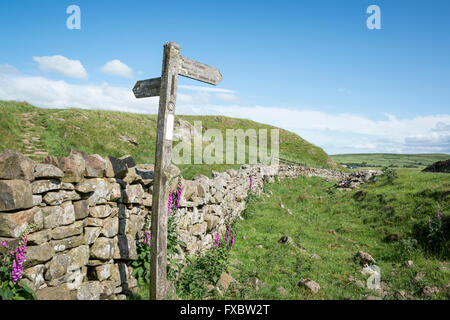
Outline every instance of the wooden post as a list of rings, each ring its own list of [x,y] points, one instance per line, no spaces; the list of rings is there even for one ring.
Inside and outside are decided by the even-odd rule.
[[[151,250],[150,273],[150,299],[155,300],[165,299],[167,295],[166,271],[167,265],[167,230],[168,208],[168,170],[171,165],[172,141],[177,88],[178,70],[180,48],[175,42],[170,42],[164,46],[163,66],[162,70],[160,96],[159,108],[157,124],[157,134],[155,160],[153,194],[151,225]]]
[[[181,56],[180,55],[180,46],[173,41],[164,45],[163,65],[161,77],[138,81],[133,89],[135,97],[140,98],[160,96],[157,126],[157,134],[155,158],[154,177],[151,222],[150,293],[150,299],[155,300],[165,299],[167,295],[167,281],[166,277],[167,259],[167,232],[168,210],[168,200],[172,145],[178,74],[187,77],[210,84],[216,85],[223,79],[220,71],[215,68]]]

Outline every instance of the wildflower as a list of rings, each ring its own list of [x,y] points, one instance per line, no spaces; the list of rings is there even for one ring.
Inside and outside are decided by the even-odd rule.
[[[178,209],[180,205],[181,196],[182,192],[182,188],[181,181],[178,185],[177,191],[177,195],[176,208]]]
[[[23,264],[26,261],[25,256],[27,239],[25,236],[22,240],[21,246],[15,250],[14,250],[12,254],[15,255],[12,263],[11,278],[12,281],[15,285],[18,281],[18,280],[22,278]]]
[[[146,232],[146,236],[144,241],[150,248],[150,243],[151,235],[150,231],[146,231],[145,234]]]
[[[1,245],[4,247],[8,247],[7,243],[4,241],[0,243],[2,244]]]
[[[230,231],[231,227],[229,222],[227,233],[226,242],[229,243],[229,241]]]
[[[252,174],[250,177],[250,190],[252,187]]]
[[[170,216],[171,209],[173,200],[173,193],[171,189],[169,193],[168,206],[168,215]]]
[[[437,218],[440,219],[441,218],[440,213],[440,207],[438,203],[437,216]]]
[[[234,236],[235,236],[233,231],[231,242],[230,249],[231,250],[232,250],[234,242]]]
[[[216,236],[214,242],[215,246],[218,248],[221,244],[219,232],[216,234]]]

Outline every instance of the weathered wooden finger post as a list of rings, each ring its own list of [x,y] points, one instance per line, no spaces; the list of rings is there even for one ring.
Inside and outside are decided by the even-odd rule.
[[[178,75],[180,75],[211,84],[216,85],[223,79],[219,70],[204,64],[180,56],[180,46],[174,42],[170,42],[164,45],[163,65],[161,77],[146,80],[138,81],[133,89],[136,98],[160,96],[159,109],[158,113],[153,192],[151,226],[151,250],[150,273],[150,299],[155,300],[165,299],[167,294],[166,268],[167,264],[167,235],[169,172],[171,164],[172,142],[174,123],[174,116],[176,101]]]

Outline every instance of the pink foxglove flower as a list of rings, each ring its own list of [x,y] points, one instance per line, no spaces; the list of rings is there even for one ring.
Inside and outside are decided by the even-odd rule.
[[[170,190],[168,200],[168,214],[170,217],[171,210],[173,199],[173,194],[172,190]]]
[[[234,243],[235,236],[233,231],[231,242],[230,249],[231,250],[232,250]]]
[[[176,208],[178,209],[180,205],[181,196],[182,192],[182,187],[181,183],[179,183],[177,191],[177,195]]]

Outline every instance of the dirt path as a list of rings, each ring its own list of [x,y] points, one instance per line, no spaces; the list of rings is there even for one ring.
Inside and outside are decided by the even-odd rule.
[[[22,113],[23,121],[23,132],[21,136],[22,138],[22,151],[24,155],[36,161],[42,161],[48,154],[45,149],[44,145],[41,141],[42,135],[46,127],[38,126],[32,121],[38,116],[37,112],[32,112],[28,113]]]

